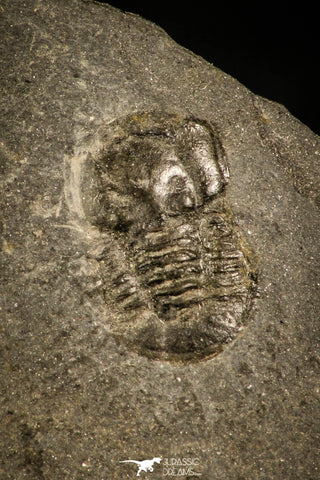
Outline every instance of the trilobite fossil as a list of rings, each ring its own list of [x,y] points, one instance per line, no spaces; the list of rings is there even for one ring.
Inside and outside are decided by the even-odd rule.
[[[87,159],[92,167],[89,180],[95,186],[94,201],[92,190],[84,188],[84,194],[87,216],[92,224],[98,226],[105,241],[105,248],[99,258],[101,274],[103,278],[105,301],[110,313],[110,328],[113,334],[141,353],[156,358],[185,360],[206,357],[220,352],[241,330],[249,313],[255,285],[255,274],[250,255],[233,220],[233,215],[227,207],[225,198],[229,175],[225,154],[216,129],[206,122],[198,119],[160,112],[148,112],[128,116],[107,125],[103,133],[101,151]]]

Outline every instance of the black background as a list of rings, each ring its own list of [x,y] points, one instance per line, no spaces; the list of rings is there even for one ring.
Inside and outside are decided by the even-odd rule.
[[[245,2],[238,2],[234,5],[227,1],[204,1],[175,2],[168,3],[151,0],[148,3],[116,0],[104,1],[100,3],[108,3],[115,7],[138,14],[162,27],[176,42],[204,58],[235,78],[256,94],[285,105],[291,113],[320,135],[319,98],[320,83],[319,81],[320,17],[316,10],[317,1],[311,7],[305,2],[258,3],[250,5]]]

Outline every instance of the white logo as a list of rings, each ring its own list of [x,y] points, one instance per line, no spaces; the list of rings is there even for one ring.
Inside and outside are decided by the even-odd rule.
[[[202,474],[193,470],[199,468],[200,462],[200,458],[193,458],[189,457],[187,458],[164,458],[163,467],[163,475],[168,477],[174,476],[188,478],[192,476],[201,476]]]
[[[148,472],[148,471],[152,472],[153,470],[153,464],[156,463],[160,463],[162,459],[159,457],[155,457],[151,460],[146,460],[139,462],[141,461],[129,460],[121,461],[118,463],[127,463],[129,462],[137,464],[139,466],[138,469],[137,476],[140,476],[141,471]]]

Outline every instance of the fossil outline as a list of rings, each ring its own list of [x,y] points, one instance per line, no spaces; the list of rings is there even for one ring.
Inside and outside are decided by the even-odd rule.
[[[253,256],[235,225],[233,216],[225,200],[225,188],[229,181],[229,173],[225,153],[216,129],[206,121],[162,112],[142,112],[112,122],[106,126],[101,138],[102,147],[99,152],[88,157],[87,165],[88,173],[83,175],[84,210],[89,221],[100,228],[105,253],[99,260],[105,287],[105,300],[112,314],[111,331],[134,349],[153,358],[187,360],[218,354],[224,345],[232,341],[246,322],[254,293],[256,275]],[[94,197],[86,193],[86,178],[96,186]]]

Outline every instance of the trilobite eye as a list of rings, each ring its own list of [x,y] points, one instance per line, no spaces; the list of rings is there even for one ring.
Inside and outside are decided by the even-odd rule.
[[[154,173],[155,182],[153,182],[152,191],[154,198],[161,210],[171,215],[176,215],[188,209],[196,208],[197,204],[197,199],[194,185],[191,179],[181,164],[171,162],[164,165],[155,172]]]
[[[212,164],[207,166],[207,165],[204,166],[206,182],[206,192],[209,197],[212,196],[217,195],[222,189],[224,185],[223,179],[220,172],[215,164],[214,163]]]
[[[194,152],[194,156],[202,174],[206,188],[206,195],[209,197],[216,195],[222,190],[225,183],[224,179],[216,162],[208,152],[206,147],[202,146],[201,148],[196,148]]]
[[[205,192],[208,197],[214,196],[221,192],[227,181],[228,172],[226,165],[220,165],[218,161],[219,157],[223,157],[221,144],[214,145],[207,129],[205,129],[200,125],[194,125],[192,129],[194,137],[192,152],[192,156],[199,169],[205,189]]]

